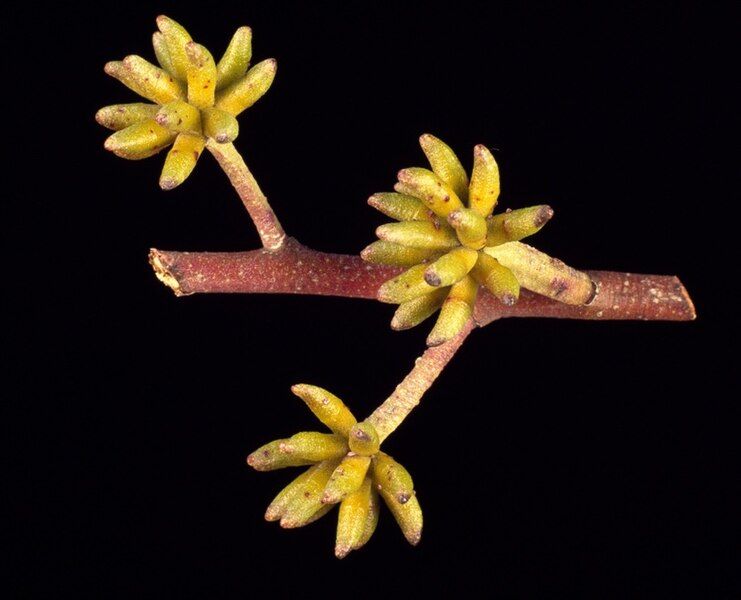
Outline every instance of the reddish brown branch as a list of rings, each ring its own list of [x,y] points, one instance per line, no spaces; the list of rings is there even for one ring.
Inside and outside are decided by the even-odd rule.
[[[379,285],[399,272],[400,268],[366,264],[358,256],[323,253],[304,247],[292,238],[288,238],[279,250],[272,251],[264,249],[233,253],[150,251],[150,261],[158,277],[178,295],[201,293],[275,293],[321,295],[374,299]],[[476,322],[482,326],[502,317],[538,317],[615,320],[622,319],[687,321],[695,318],[695,310],[688,293],[677,277],[598,271],[587,271],[597,287],[596,298],[587,306],[567,305],[523,289],[518,303],[511,307],[504,306],[487,293],[481,293],[475,314]]]

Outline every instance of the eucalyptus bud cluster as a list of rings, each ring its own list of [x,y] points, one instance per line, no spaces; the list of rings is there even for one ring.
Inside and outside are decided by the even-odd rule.
[[[439,310],[437,321],[427,339],[428,346],[438,345],[456,336],[471,317],[480,286],[484,287],[504,305],[511,306],[518,300],[521,286],[551,296],[563,302],[578,304],[588,301],[593,292],[590,278],[559,262],[518,242],[539,231],[553,216],[553,210],[547,204],[493,214],[500,192],[499,168],[491,152],[483,145],[475,146],[470,180],[459,159],[448,145],[428,133],[420,137],[420,144],[432,168],[409,168],[400,170],[394,192],[373,194],[368,201],[370,205],[396,221],[376,228],[378,240],[364,249],[361,254],[364,260],[375,263],[407,267],[406,271],[381,285],[378,291],[378,300],[399,305],[390,325],[398,330],[414,327]]]
[[[192,172],[209,138],[220,144],[231,143],[238,135],[239,127],[236,117],[262,97],[272,84],[276,70],[276,60],[267,59],[250,68],[252,33],[250,27],[239,27],[218,64],[207,48],[193,41],[189,33],[175,21],[162,15],[157,20],[158,31],[153,34],[153,45],[159,67],[136,55],[128,56],[121,61],[113,61],[106,64],[104,71],[150,102],[108,105],[97,112],[96,119],[100,124],[116,131],[105,141],[105,148],[126,159],[142,159],[153,155],[171,145],[159,181],[161,189],[170,190],[181,184]]]
[[[292,386],[292,392],[302,399],[314,414],[333,433],[301,432],[288,438],[275,440],[259,448],[247,457],[247,463],[258,471],[268,471],[286,467],[311,466],[280,492],[269,505],[265,515],[267,521],[278,521],[283,528],[301,527],[315,521],[339,504],[335,554],[340,558],[365,545],[374,533],[379,517],[381,497],[392,513],[407,540],[414,546],[420,541],[422,529],[422,514],[411,477],[406,469],[389,455],[381,451],[379,437],[373,425],[369,421],[358,422],[340,398],[320,387],[304,384]]]

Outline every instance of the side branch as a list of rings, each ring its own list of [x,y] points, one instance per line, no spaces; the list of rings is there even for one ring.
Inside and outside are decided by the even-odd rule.
[[[205,146],[216,159],[232,183],[256,227],[264,247],[273,250],[280,248],[285,240],[286,235],[278,219],[249,169],[241,156],[232,143],[217,143],[210,137]]]
[[[473,322],[469,321],[465,328],[454,338],[443,344],[429,348],[415,362],[415,366],[394,391],[367,419],[375,428],[381,441],[387,438],[402,422],[419,403],[423,395],[431,386],[456,353],[475,326]]]
[[[323,253],[305,247],[291,238],[287,238],[280,249],[273,251],[264,249],[233,253],[198,253],[151,250],[150,261],[158,278],[180,296],[198,293],[275,293],[321,295],[375,299],[378,288],[383,282],[401,272],[400,268],[365,263],[359,256]],[[657,320],[686,321],[695,319],[695,310],[688,293],[677,277],[597,271],[586,271],[596,286],[596,295],[588,305],[568,305],[522,289],[519,301],[512,307],[505,306],[483,290],[479,295],[474,317],[479,327],[503,317],[541,317],[604,320]]]

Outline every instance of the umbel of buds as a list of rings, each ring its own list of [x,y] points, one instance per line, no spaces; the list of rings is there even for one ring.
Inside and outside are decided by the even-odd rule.
[[[408,267],[406,271],[383,284],[378,291],[378,300],[399,305],[390,325],[397,330],[412,328],[440,310],[438,319],[427,339],[427,345],[434,346],[449,340],[459,333],[471,316],[480,286],[484,287],[505,305],[513,305],[518,299],[521,287],[569,304],[585,304],[594,297],[594,286],[587,274],[580,272],[518,241],[539,231],[554,214],[550,206],[541,205],[493,214],[500,192],[499,168],[490,151],[482,145],[475,146],[471,179],[450,147],[434,136],[427,134],[420,136],[420,144],[433,169],[409,168],[399,171],[395,192],[373,194],[367,203],[398,222],[382,225],[375,231],[379,239],[364,249],[360,255],[368,262]]]
[[[105,141],[105,148],[126,159],[140,159],[148,157],[171,145],[159,182],[162,189],[169,190],[181,184],[191,173],[209,138],[220,144],[230,144],[238,135],[239,127],[236,117],[256,102],[271,86],[276,70],[276,60],[267,59],[250,68],[252,35],[250,27],[239,27],[222,57],[217,64],[211,53],[203,46],[195,42],[182,26],[165,15],[157,18],[158,31],[153,34],[154,49],[159,67],[134,54],[106,64],[104,71],[150,102],[110,105],[99,110],[95,119],[104,126],[117,131]]]
[[[408,471],[391,457],[380,450],[379,436],[370,421],[359,422],[339,398],[326,390],[312,385],[300,384],[292,386],[292,392],[302,399],[319,420],[333,433],[302,432],[285,439],[276,440],[261,447],[247,457],[247,463],[258,471],[267,471],[281,468],[312,465],[279,493],[268,507],[265,517],[268,521],[279,521],[282,528],[295,528],[310,524],[339,504],[335,554],[340,558],[363,546],[374,533],[379,515],[379,496],[383,499],[398,523],[406,539],[414,546],[420,541],[422,529],[422,512]]]

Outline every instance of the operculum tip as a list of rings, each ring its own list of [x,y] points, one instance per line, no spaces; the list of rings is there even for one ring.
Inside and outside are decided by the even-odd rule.
[[[173,189],[178,186],[181,182],[176,181],[173,177],[161,177],[159,181],[159,185],[161,189],[165,191],[169,191]]]
[[[543,205],[539,210],[534,220],[534,225],[537,227],[541,227],[551,219],[554,215],[554,211],[551,207],[547,205]]]

